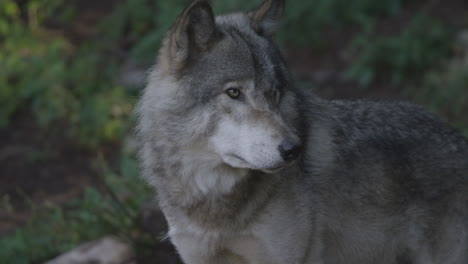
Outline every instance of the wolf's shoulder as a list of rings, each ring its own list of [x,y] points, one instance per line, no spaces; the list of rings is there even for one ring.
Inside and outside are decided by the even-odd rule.
[[[417,193],[423,198],[431,199],[447,193],[458,188],[468,188],[468,140],[459,132],[434,114],[415,104],[404,102],[388,102],[360,100],[356,101],[326,101],[323,114],[320,123],[327,127],[327,140],[330,147],[334,162],[333,171],[341,172],[332,177],[336,181],[349,182],[352,186],[352,179],[371,184],[376,178],[385,179],[396,184],[402,192],[413,193],[413,187],[417,189]],[[409,187],[403,184],[409,183]]]
[[[336,100],[327,102],[327,112],[325,121],[330,129],[331,137],[338,148],[345,152],[352,153],[361,153],[366,156],[371,156],[377,153],[395,157],[410,156],[414,159],[439,162],[456,161],[468,169],[468,140],[457,130],[437,116],[421,106],[407,102],[376,101],[360,100],[353,101]]]
[[[467,139],[463,137],[459,131],[454,128],[435,114],[416,104],[403,101],[382,101],[360,100],[333,100],[328,102],[328,114],[332,122],[336,129],[344,129],[350,132],[379,135],[379,133],[388,137],[415,139],[431,139],[437,142],[441,141],[453,141],[468,147]]]

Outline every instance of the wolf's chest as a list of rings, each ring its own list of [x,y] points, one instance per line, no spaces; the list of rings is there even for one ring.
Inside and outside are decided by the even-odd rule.
[[[207,258],[211,261],[215,259],[236,261],[233,263],[275,263],[268,251],[265,244],[259,239],[252,234],[246,233],[228,234],[201,232],[192,232],[185,230],[170,234],[172,242],[175,244],[183,258],[193,260],[197,259],[194,263],[212,263],[210,262],[205,262]]]
[[[251,235],[244,236],[239,236],[228,240],[227,245],[226,243],[226,248],[234,254],[238,255],[247,260],[246,263],[274,263],[272,257],[268,252],[265,244],[259,239]]]

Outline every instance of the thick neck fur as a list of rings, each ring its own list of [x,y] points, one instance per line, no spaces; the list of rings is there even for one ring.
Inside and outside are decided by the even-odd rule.
[[[209,228],[230,228],[234,229],[241,228],[263,205],[262,201],[266,201],[280,181],[280,174],[267,174],[262,172],[245,169],[233,168],[219,161],[213,154],[193,149],[186,149],[177,153],[175,157],[171,158],[174,162],[169,162],[165,173],[158,178],[157,188],[162,207],[169,215],[186,217],[202,226],[209,223]],[[247,200],[255,200],[260,202],[254,203],[248,203]]]

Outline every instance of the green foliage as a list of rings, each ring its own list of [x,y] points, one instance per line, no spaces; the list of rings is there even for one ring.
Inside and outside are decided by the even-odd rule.
[[[321,37],[327,25],[337,27],[349,24],[356,24],[368,28],[373,26],[377,18],[382,16],[389,16],[398,14],[403,4],[404,0],[384,0],[380,1],[368,0],[356,0],[352,1],[342,0],[314,0],[310,1],[298,1],[288,5],[284,23],[285,29],[280,32],[282,39],[291,40],[297,43],[319,44],[324,45]]]
[[[101,192],[93,188],[86,189],[83,199],[71,201],[62,207],[50,204],[43,208],[35,208],[33,218],[22,228],[17,229],[14,234],[0,238],[0,263],[22,264],[43,262],[62,252],[70,249],[84,242],[109,234],[117,235],[131,242],[136,246],[151,240],[147,235],[143,235],[139,230],[139,210],[143,202],[149,199],[150,190],[137,176],[136,160],[128,156],[122,164],[122,174],[118,175],[112,172],[100,162],[105,174],[105,184]]]
[[[468,65],[455,63],[445,70],[433,71],[430,72],[424,76],[421,87],[418,89],[414,88],[409,90],[411,96],[426,104],[436,112],[440,113],[444,116],[447,117],[450,122],[454,124],[468,136],[468,119],[465,117],[468,110]]]
[[[359,56],[348,71],[347,76],[358,81],[365,87],[369,85],[379,75],[387,74],[395,84],[400,84],[405,80],[412,78],[418,78],[426,71],[438,66],[442,60],[446,59],[450,54],[450,35],[447,29],[443,26],[427,16],[423,15],[417,15],[406,29],[396,36],[378,36],[372,39],[367,33],[355,39],[351,47],[359,52]]]
[[[154,61],[162,40],[170,26],[189,1],[183,0],[161,1],[148,0],[127,0],[119,2],[109,17],[102,21],[101,25],[101,29],[105,35],[116,41],[124,41],[130,48],[130,53],[133,58],[142,63],[151,63]]]
[[[0,68],[0,103],[2,106],[2,111],[0,114],[0,125],[5,126],[8,122],[12,114],[21,107],[23,103],[31,99],[39,94],[42,98],[31,103],[34,111],[42,110],[49,114],[53,112],[59,115],[64,112],[63,105],[59,103],[50,104],[44,104],[43,97],[56,96],[61,89],[62,83],[57,83],[49,87],[54,80],[61,77],[63,73],[64,63],[60,58],[67,52],[67,44],[62,38],[46,39],[42,39],[42,33],[39,26],[43,21],[43,16],[32,15],[28,25],[26,25],[20,21],[20,13],[17,4],[13,1],[8,0],[0,5],[0,61],[2,61]],[[29,4],[27,9],[29,14],[35,14],[39,8],[38,3],[34,1]],[[48,13],[51,11],[47,8],[43,12]],[[43,120],[51,117],[44,117]]]
[[[282,23],[284,27],[279,33],[279,40],[283,42],[302,43],[311,42],[320,44],[320,35],[325,25],[341,26],[350,23],[358,24],[365,27],[371,27],[380,15],[397,15],[402,6],[403,0],[385,0],[381,1],[365,0],[346,1],[342,0],[314,0],[312,1],[298,1],[288,4]],[[125,35],[126,41],[131,48],[130,53],[138,62],[151,63],[167,31],[177,17],[182,11],[189,1],[185,0],[162,1],[146,0],[127,0],[119,3],[110,17],[103,22],[103,31],[105,35],[120,39]],[[213,2],[214,12],[218,14],[242,10],[248,10],[259,5],[263,1],[236,0],[238,1],[219,1]],[[289,27],[294,27],[293,31]]]
[[[23,111],[31,113],[42,127],[60,125],[69,136],[84,145],[96,149],[105,142],[121,141],[130,123],[128,119],[133,107],[135,94],[118,83],[119,65],[123,59],[132,59],[144,65],[152,64],[163,37],[189,0],[158,1],[154,0],[118,0],[109,14],[100,18],[96,36],[76,42],[59,31],[51,29],[47,24],[52,20],[68,26],[77,12],[73,1],[55,0],[29,0],[23,1],[1,0],[0,8],[0,126],[8,126],[16,112]],[[388,76],[396,84],[419,83],[423,85],[407,87],[408,92],[424,103],[433,102],[432,108],[444,114],[468,133],[468,123],[463,115],[467,110],[468,67],[458,67],[442,70],[437,68],[449,56],[451,35],[448,29],[427,16],[419,14],[396,36],[380,36],[375,22],[382,16],[396,16],[408,1],[398,0],[311,0],[288,2],[279,37],[280,41],[295,45],[326,46],[325,29],[341,30],[347,25],[356,25],[364,32],[355,38],[350,48],[358,55],[346,75],[368,87],[377,77]],[[149,195],[148,187],[136,178],[138,167],[133,157],[124,154],[119,174],[113,172],[101,161],[97,162],[105,178],[105,186],[99,190],[89,188],[82,199],[71,202],[62,207],[53,205],[35,210],[34,216],[28,224],[11,235],[0,239],[0,263],[23,263],[40,262],[83,242],[107,234],[117,234],[132,241],[136,245],[147,239],[137,231],[137,209]],[[262,1],[236,0],[213,1],[215,13],[253,8]],[[8,197],[2,197],[0,204],[8,208]]]
[[[137,61],[141,63],[152,63],[166,33],[172,24],[189,2],[190,1],[184,0],[160,1],[148,0],[126,0],[119,3],[110,17],[103,21],[101,28],[106,36],[112,36],[118,40],[124,38],[130,47],[130,55]],[[253,7],[252,1],[242,0],[237,1],[222,1],[214,3],[214,8],[216,13],[220,13]]]
[[[120,139],[125,129],[125,118],[131,111],[131,105],[124,92],[123,87],[118,86],[115,81],[117,66],[116,56],[105,55],[110,47],[102,46],[92,42],[86,43],[77,47],[63,36],[46,28],[45,24],[62,4],[62,0],[34,1],[28,1],[25,8],[28,15],[28,24],[21,18],[18,3],[8,0],[0,4],[0,60],[2,64],[0,68],[0,103],[2,107],[0,114],[0,125],[6,126],[15,112],[25,110],[33,114],[40,125],[44,127],[58,121],[66,121],[68,133],[85,145],[94,147],[102,142]]]

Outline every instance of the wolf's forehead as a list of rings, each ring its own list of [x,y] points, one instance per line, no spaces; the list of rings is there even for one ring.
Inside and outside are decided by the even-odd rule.
[[[185,79],[193,85],[190,86],[205,87],[211,87],[215,90],[227,83],[233,81],[254,80],[256,89],[269,90],[283,87],[288,77],[287,71],[281,56],[271,40],[260,36],[252,29],[247,17],[243,14],[235,14],[217,18],[217,26],[222,34],[222,38],[207,52],[195,57],[193,63],[184,73]]]
[[[229,44],[224,47],[225,54],[232,54],[230,56],[242,61],[244,71],[250,71],[250,75],[254,78],[257,84],[273,85],[280,86],[284,85],[286,81],[287,75],[282,57],[276,47],[271,40],[260,36],[252,30],[250,24],[246,22],[245,15],[235,15],[222,19],[219,25],[226,37]]]

